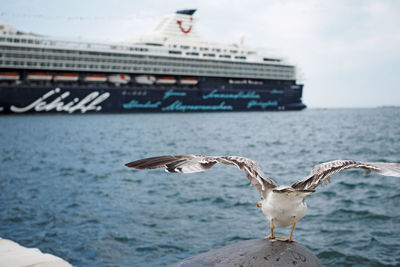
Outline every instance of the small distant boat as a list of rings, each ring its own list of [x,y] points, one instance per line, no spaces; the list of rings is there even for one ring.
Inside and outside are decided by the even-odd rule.
[[[107,81],[107,77],[105,75],[95,74],[91,74],[89,75],[85,75],[83,80],[86,82],[105,82]]]
[[[199,81],[195,78],[180,78],[179,83],[183,85],[196,85],[198,82]]]
[[[45,73],[29,73],[27,76],[27,80],[32,81],[50,81],[52,79],[52,75]]]
[[[115,74],[113,75],[109,75],[108,78],[109,82],[113,83],[117,85],[122,84],[127,84],[131,79],[132,78],[128,75],[124,74]]]
[[[16,72],[0,72],[0,80],[15,81],[16,81],[20,79],[20,75]]]
[[[159,77],[158,79],[157,77],[156,84],[174,84],[176,83],[176,79],[173,77]]]
[[[135,79],[136,83],[141,84],[145,84],[150,85],[155,83],[156,79],[154,76],[150,75],[138,75],[140,76],[136,76]]]
[[[58,81],[69,82],[78,81],[79,78],[77,74],[72,74],[66,73],[64,74],[55,74],[53,79],[55,80],[53,81]]]

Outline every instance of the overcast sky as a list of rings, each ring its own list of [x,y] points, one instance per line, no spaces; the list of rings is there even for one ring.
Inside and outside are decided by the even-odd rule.
[[[12,23],[18,30],[37,33],[49,36],[83,40],[112,41],[118,42],[148,33],[156,26],[162,17],[180,9],[197,8],[196,16],[199,20],[196,30],[206,41],[222,43],[239,43],[240,37],[245,35],[245,44],[250,47],[264,49],[284,57],[298,66],[304,85],[303,102],[310,107],[372,107],[386,105],[400,105],[400,1],[356,0],[285,0],[201,0],[195,1],[185,0],[139,0],[114,0],[110,1],[74,0],[63,1],[51,0],[0,0],[0,20]]]

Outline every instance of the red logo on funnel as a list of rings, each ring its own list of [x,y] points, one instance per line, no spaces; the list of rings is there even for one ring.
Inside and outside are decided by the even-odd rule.
[[[182,25],[182,21],[181,20],[177,20],[177,24],[178,24],[180,29],[183,33],[187,34],[191,31],[192,27],[192,25],[191,25],[186,29],[184,29]],[[191,23],[193,19],[192,18],[191,16],[190,19]]]

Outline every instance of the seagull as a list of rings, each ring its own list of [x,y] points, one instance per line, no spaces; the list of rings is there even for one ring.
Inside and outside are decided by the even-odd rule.
[[[257,201],[257,207],[261,207],[263,213],[270,224],[270,235],[265,238],[282,241],[293,242],[293,233],[296,223],[305,216],[307,210],[306,197],[314,192],[319,185],[331,182],[331,175],[343,170],[354,168],[359,168],[364,170],[368,174],[373,171],[382,175],[400,177],[400,163],[370,162],[361,162],[349,160],[336,160],[319,164],[313,167],[310,174],[306,177],[297,181],[291,185],[278,185],[271,179],[264,174],[259,164],[252,160],[244,157],[236,156],[213,156],[191,155],[169,155],[167,156],[160,156],[142,159],[125,164],[128,168],[143,169],[148,169],[165,168],[165,171],[171,173],[192,173],[206,171],[218,163],[235,166],[244,171],[251,185],[257,189],[261,197],[261,201]],[[287,227],[291,225],[291,230],[288,238],[277,237],[274,234],[275,225],[282,227]]]

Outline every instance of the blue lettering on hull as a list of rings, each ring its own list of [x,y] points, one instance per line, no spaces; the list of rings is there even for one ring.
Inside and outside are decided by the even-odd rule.
[[[177,100],[168,106],[162,108],[161,110],[164,111],[224,111],[233,110],[233,107],[230,105],[226,105],[224,101],[217,105],[186,105],[181,102],[182,101]]]
[[[126,109],[131,109],[135,108],[148,109],[157,108],[161,105],[161,101],[158,101],[154,103],[150,102],[152,101],[148,101],[145,103],[140,103],[136,100],[132,100],[131,102],[124,104],[123,103],[123,108]]]
[[[163,98],[164,100],[170,97],[171,96],[179,96],[184,97],[188,94],[185,92],[176,92],[172,89],[169,90],[164,93],[164,97]]]
[[[274,89],[270,91],[270,94],[283,94],[284,93],[283,90],[280,90]]]
[[[247,105],[247,109],[249,109],[253,107],[259,107],[263,109],[267,108],[268,107],[275,107],[279,104],[278,103],[277,101],[272,101],[262,102],[254,100],[250,101],[249,101]]]
[[[206,95],[203,95],[203,99],[215,98],[228,99],[259,99],[260,97],[261,96],[254,91],[249,91],[245,93],[242,91],[237,92],[239,93],[218,93],[218,91],[216,90],[214,90],[212,91]]]

